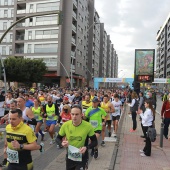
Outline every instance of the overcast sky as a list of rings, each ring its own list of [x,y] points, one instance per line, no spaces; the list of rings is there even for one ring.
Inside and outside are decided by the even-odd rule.
[[[167,17],[170,12],[170,0],[95,0],[95,6],[98,13],[100,17],[100,21],[104,23],[107,34],[110,34],[112,43],[113,43],[118,55],[119,62],[118,69],[119,73],[118,77],[132,77],[134,72],[134,61],[135,49],[156,49],[156,38],[157,32],[163,24]]]

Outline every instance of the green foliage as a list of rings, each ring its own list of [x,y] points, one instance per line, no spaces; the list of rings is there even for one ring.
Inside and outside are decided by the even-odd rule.
[[[5,68],[7,81],[11,82],[14,81],[25,83],[41,82],[42,79],[44,74],[47,72],[47,68],[45,64],[42,59],[36,60],[29,59],[25,59],[20,57],[10,57],[4,60],[4,64]]]

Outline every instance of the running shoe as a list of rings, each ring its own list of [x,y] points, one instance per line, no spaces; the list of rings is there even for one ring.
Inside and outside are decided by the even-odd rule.
[[[94,152],[94,158],[97,159],[98,157],[98,149],[95,149]]]
[[[102,140],[101,146],[105,146],[105,142],[103,141]]]
[[[56,142],[52,139],[50,142],[50,145],[54,144]]]
[[[7,159],[4,159],[0,165],[0,167],[6,167],[7,161]]]
[[[44,145],[45,144],[41,142],[40,145],[41,147],[40,152],[43,153],[45,152]]]

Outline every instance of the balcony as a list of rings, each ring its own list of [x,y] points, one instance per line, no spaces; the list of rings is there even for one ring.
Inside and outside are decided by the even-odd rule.
[[[73,0],[73,4],[77,7],[77,0]]]
[[[24,53],[24,48],[16,48],[15,53],[22,54]]]
[[[77,19],[77,15],[73,10],[72,16],[73,14],[73,17]]]
[[[75,45],[76,43],[76,42],[75,38],[72,37],[72,41]]]
[[[23,10],[17,10],[17,14],[25,14],[26,13],[26,9],[21,9]]]
[[[76,32],[77,29],[75,25],[72,24],[72,29]]]
[[[71,57],[75,59],[75,52],[71,51]]]
[[[16,27],[25,27],[25,22],[21,23],[16,24]]]
[[[70,70],[71,68],[74,73],[75,71],[75,65],[71,65]]]
[[[25,35],[16,35],[16,40],[24,40]]]

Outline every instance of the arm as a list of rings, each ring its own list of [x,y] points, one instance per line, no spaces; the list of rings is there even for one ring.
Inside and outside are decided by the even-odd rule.
[[[133,107],[135,103],[135,99],[132,99],[132,101],[130,105],[128,106]]]
[[[41,148],[41,146],[36,143],[36,141],[33,142],[28,144],[24,144],[22,149],[27,150],[32,150],[30,151],[35,150],[40,150]],[[15,140],[11,142],[14,149],[20,149],[20,145],[18,141],[16,140]]]
[[[110,113],[114,113],[115,111],[114,105],[111,103],[109,105],[110,109]]]
[[[147,122],[148,121],[151,114],[152,114],[151,110],[147,110],[143,113],[145,114],[141,113],[140,116],[144,122]]]
[[[57,115],[59,115],[59,110],[57,105],[55,103],[55,115],[59,116]]]
[[[31,109],[27,109],[26,112],[27,117],[32,120],[28,120],[27,123],[32,125],[36,125],[37,123],[36,119],[34,119],[34,115]]]

